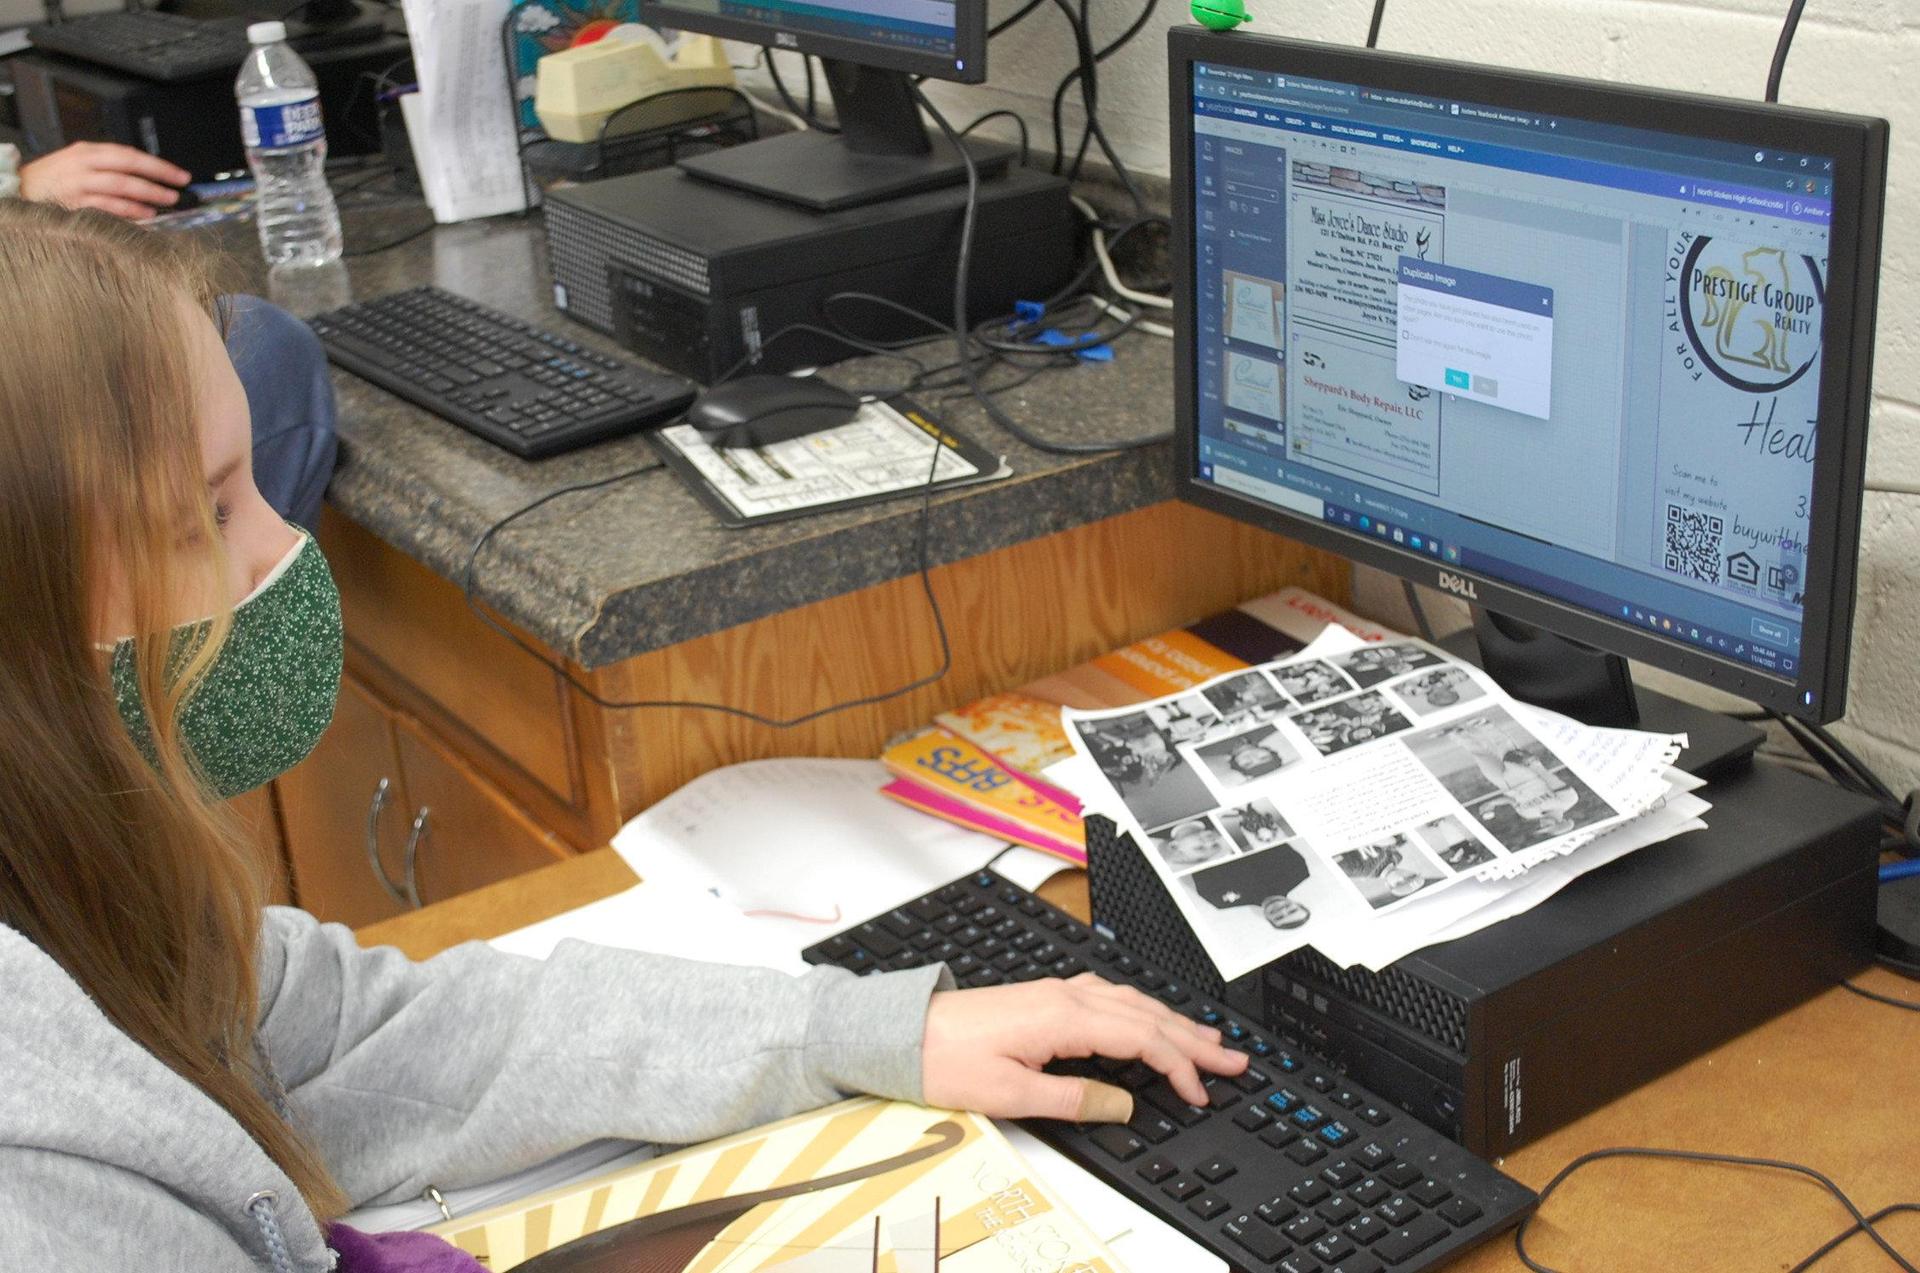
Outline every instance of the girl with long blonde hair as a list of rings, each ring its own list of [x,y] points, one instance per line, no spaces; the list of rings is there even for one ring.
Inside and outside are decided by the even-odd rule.
[[[1237,1074],[1246,1058],[1145,995],[1088,977],[957,992],[942,968],[856,978],[827,968],[798,977],[565,943],[545,962],[506,956],[474,943],[417,964],[294,910],[265,906],[265,879],[222,800],[273,779],[307,753],[329,720],[342,662],[338,600],[319,547],[263,502],[250,474],[247,402],[220,341],[220,309],[203,265],[175,241],[93,214],[0,200],[0,1250],[4,1270],[474,1271],[472,1257],[420,1234],[366,1236],[336,1220],[349,1208],[492,1179],[600,1137],[673,1144],[713,1137],[862,1091],[1005,1116],[1127,1118],[1130,1099],[1116,1088],[1041,1071],[1055,1056],[1143,1058],[1195,1104],[1206,1103],[1197,1068]]]

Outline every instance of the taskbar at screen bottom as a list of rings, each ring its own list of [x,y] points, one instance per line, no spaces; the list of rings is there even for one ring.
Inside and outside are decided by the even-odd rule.
[[[1511,587],[1533,592],[1624,623],[1661,639],[1670,640],[1791,682],[1800,672],[1797,627],[1785,621],[1766,616],[1748,616],[1749,632],[1730,631],[1563,578],[1548,575],[1466,544],[1216,464],[1200,480],[1295,515],[1308,517],[1434,562],[1437,567],[1468,571]]]
[[[741,3],[730,0],[717,9],[721,17],[764,26],[939,53],[953,54],[958,44],[953,5],[939,0],[858,0],[854,3],[814,4],[783,0]]]

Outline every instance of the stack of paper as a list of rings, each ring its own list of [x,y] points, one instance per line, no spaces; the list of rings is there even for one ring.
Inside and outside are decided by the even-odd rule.
[[[528,205],[528,190],[520,163],[513,99],[509,91],[503,46],[503,24],[507,20],[508,0],[402,0],[419,90],[399,99],[425,196],[438,222],[447,223],[524,210]]]
[[[1480,671],[1420,641],[1396,637],[1372,643],[1332,624],[1303,652],[1131,707],[1064,714],[1077,756],[1048,771],[1049,778],[1131,833],[1224,977],[1234,979],[1308,943],[1339,964],[1380,968],[1422,946],[1462,935],[1535,905],[1578,875],[1635,848],[1699,827],[1706,803],[1690,793],[1694,782],[1671,769],[1685,739],[1639,731],[1596,729],[1511,699]]]

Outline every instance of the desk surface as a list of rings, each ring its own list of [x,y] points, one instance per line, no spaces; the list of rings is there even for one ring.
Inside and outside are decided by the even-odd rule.
[[[746,530],[725,530],[673,474],[661,471],[543,507],[494,540],[483,559],[479,593],[500,612],[589,669],[911,573],[919,503],[909,499]],[[631,437],[540,462],[527,463],[345,372],[336,372],[342,456],[329,497],[348,516],[447,578],[460,580],[471,545],[486,527],[556,487],[606,477],[654,460],[651,445]],[[937,405],[941,417],[1011,463],[1013,478],[936,498],[930,539],[932,564],[941,565],[1166,500],[1173,492],[1169,447],[1073,459],[1037,453],[998,431],[970,399]],[[555,312],[538,214],[444,227],[391,250],[346,261],[351,294],[363,299],[429,282],[616,353],[619,346]],[[1171,410],[1171,351],[1166,340],[1133,335],[1116,343],[1116,361],[1049,373],[1000,398],[1009,411],[1042,435],[1084,441],[1167,428]],[[207,232],[239,265],[248,286],[300,312],[343,301],[339,290],[268,281],[249,224]],[[417,228],[424,213],[413,204],[366,204],[349,195],[342,201],[348,247],[362,250]],[[865,359],[832,370],[849,384],[888,384],[904,376],[900,364]],[[948,347],[935,345],[927,355],[934,365],[949,360]]]
[[[1920,1197],[1920,1142],[1913,1121],[1920,1113],[1920,1017],[1835,989],[1508,1157],[1502,1168],[1537,1189],[1581,1152],[1618,1145],[1682,1148],[1796,1160],[1827,1173],[1866,1210]],[[1533,1258],[1566,1272],[1788,1269],[1848,1223],[1841,1208],[1805,1178],[1748,1169],[1614,1160],[1586,1168],[1551,1199],[1529,1237]],[[365,944],[392,944],[419,958],[462,940],[495,936],[629,887],[636,877],[609,848],[360,930]],[[1817,1273],[1878,1273],[1892,1265],[1868,1240],[1857,1236],[1817,1266]],[[1454,1265],[1463,1273],[1521,1269],[1510,1239],[1501,1239]],[[1051,901],[1084,916],[1087,907],[1084,874],[1058,875],[1041,890]],[[1912,1257],[1920,1257],[1920,1215],[1901,1213],[1884,1222],[1883,1232]],[[1920,999],[1909,983],[1875,970],[1857,982],[1884,993]]]

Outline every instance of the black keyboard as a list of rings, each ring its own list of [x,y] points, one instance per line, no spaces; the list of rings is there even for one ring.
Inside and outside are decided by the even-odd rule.
[[[213,21],[151,11],[105,13],[32,26],[28,34],[33,47],[113,68],[156,81],[177,82],[223,73],[235,74],[249,52],[243,22]]]
[[[690,381],[595,354],[563,336],[437,288],[421,287],[352,305],[309,319],[333,362],[522,457],[533,460],[667,422],[682,415],[697,391]]]
[[[1537,1200],[1531,1191],[1307,1053],[1299,1044],[1239,1021],[1094,930],[992,872],[983,870],[807,949],[808,963],[837,965],[864,974],[945,962],[962,986],[979,987],[1092,971],[1111,981],[1130,985],[1223,1032],[1228,1044],[1249,1054],[1252,1064],[1237,1078],[1206,1076],[1208,1107],[1191,1106],[1157,1073],[1138,1061],[1091,1060],[1054,1064],[1051,1071],[1099,1078],[1132,1091],[1137,1109],[1130,1125],[1096,1126],[1030,1119],[1030,1131],[1243,1273],[1397,1273],[1434,1268],[1517,1223]]]

